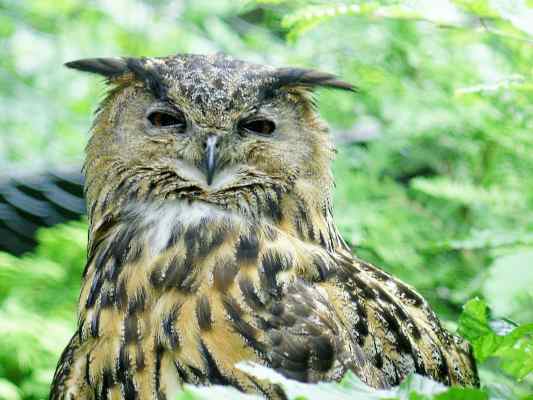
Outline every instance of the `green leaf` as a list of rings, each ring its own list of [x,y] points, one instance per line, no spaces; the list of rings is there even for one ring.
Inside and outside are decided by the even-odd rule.
[[[435,400],[485,400],[489,399],[489,395],[483,390],[471,388],[464,388],[454,387],[449,389],[445,392],[441,393],[434,397]]]
[[[454,4],[467,11],[480,17],[497,17],[498,14],[491,5],[489,0],[452,0]]]
[[[496,357],[500,359],[502,367],[506,372],[518,379],[523,379],[533,371],[533,323],[519,326],[513,328],[507,321],[495,323],[490,319],[490,309],[483,300],[476,298],[467,302],[460,317],[458,333],[470,341],[474,349],[475,358],[482,363],[490,357]]]

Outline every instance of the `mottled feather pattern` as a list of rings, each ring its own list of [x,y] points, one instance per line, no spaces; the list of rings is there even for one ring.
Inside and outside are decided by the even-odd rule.
[[[369,385],[384,387],[396,384],[413,370],[450,384],[465,384],[473,381],[474,376],[461,375],[471,364],[468,346],[461,343],[456,347],[452,337],[444,331],[423,299],[404,284],[365,263],[351,259],[344,249],[333,255],[317,244],[309,244],[269,223],[262,226],[258,220],[251,224],[237,215],[222,213],[215,208],[204,207],[193,220],[194,211],[183,205],[163,205],[153,211],[143,206],[143,214],[125,213],[107,239],[98,244],[93,262],[89,264],[81,297],[86,300],[80,310],[81,325],[79,337],[85,348],[99,350],[80,359],[84,373],[76,384],[79,388],[103,385],[104,365],[110,365],[112,379],[108,391],[118,385],[122,391],[131,390],[139,398],[138,388],[150,388],[151,392],[168,393],[175,382],[230,384],[243,390],[264,392],[275,399],[275,389],[249,378],[233,366],[240,361],[251,360],[271,366],[290,378],[310,382],[339,379],[348,368],[354,369]],[[175,224],[162,236],[150,213],[168,216]],[[161,358],[169,358],[175,370],[168,383],[160,374]],[[111,243],[120,247],[118,254],[108,250]],[[442,349],[453,345],[454,352],[444,355]],[[133,241],[141,243],[145,253],[137,251]],[[132,235],[132,226],[139,230]],[[154,248],[161,252],[152,254]]]
[[[478,385],[477,374],[469,344],[444,330],[426,301],[409,286],[352,255],[334,225],[330,194],[332,182],[329,163],[333,153],[323,124],[318,120],[306,93],[314,83],[347,88],[328,74],[291,72],[235,61],[223,56],[178,56],[165,59],[145,59],[132,63],[105,62],[77,63],[74,67],[103,74],[123,88],[112,93],[98,113],[89,145],[85,169],[90,222],[88,256],[79,303],[78,329],[61,358],[54,379],[50,399],[171,399],[183,383],[231,385],[244,392],[259,393],[270,399],[285,399],[281,388],[253,377],[234,367],[238,362],[251,361],[266,365],[293,379],[306,382],[339,380],[350,369],[372,387],[387,387],[398,384],[408,373],[417,372],[449,385]],[[255,101],[289,121],[298,116],[297,140],[289,137],[279,149],[271,139],[245,138],[221,129],[225,121],[247,112]],[[170,101],[189,111],[191,120],[198,126],[192,135],[180,137],[148,134],[139,139],[138,131],[146,128],[131,115],[143,115],[152,102],[160,102],[161,88]],[[202,124],[221,133],[220,170],[213,183],[207,185],[195,136],[203,137]],[[281,149],[299,142],[297,150],[286,156]],[[280,138],[283,142],[283,120],[278,118]],[[114,67],[126,68],[122,73],[109,72]],[[269,81],[272,92],[264,97]],[[291,86],[286,90],[273,81]]]

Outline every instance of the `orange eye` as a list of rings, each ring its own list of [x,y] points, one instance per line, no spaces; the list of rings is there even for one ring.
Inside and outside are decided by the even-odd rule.
[[[276,127],[274,123],[267,119],[257,119],[253,120],[245,121],[239,124],[239,130],[264,135],[269,135],[273,133]]]
[[[153,126],[158,128],[169,127],[175,127],[179,128],[184,132],[186,125],[185,117],[181,114],[176,114],[160,111],[154,111],[148,115],[148,119]]]

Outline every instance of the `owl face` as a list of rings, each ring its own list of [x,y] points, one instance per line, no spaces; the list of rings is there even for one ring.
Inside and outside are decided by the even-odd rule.
[[[231,196],[242,195],[244,188],[266,187],[289,191],[298,179],[320,182],[329,171],[328,164],[332,154],[325,126],[317,117],[310,96],[311,89],[319,85],[350,90],[351,86],[335,79],[332,75],[299,69],[281,69],[243,62],[226,56],[178,55],[164,58],[130,59],[92,59],[67,63],[69,67],[104,75],[114,87],[100,107],[88,149],[88,161],[106,159],[116,167],[126,169],[137,175],[130,178],[147,180],[154,188],[153,195],[186,197],[226,203]]]

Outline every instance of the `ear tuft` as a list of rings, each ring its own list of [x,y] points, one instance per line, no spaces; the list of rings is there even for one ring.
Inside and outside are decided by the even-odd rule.
[[[338,79],[336,75],[331,74],[309,69],[293,68],[280,68],[275,71],[275,85],[279,87],[290,86],[300,86],[312,88],[319,87],[323,87],[349,91],[356,92],[357,90],[355,86],[351,84]]]
[[[126,60],[121,58],[93,58],[89,59],[82,59],[65,63],[66,67],[82,71],[101,75],[109,79],[115,78],[128,72],[129,72]]]

